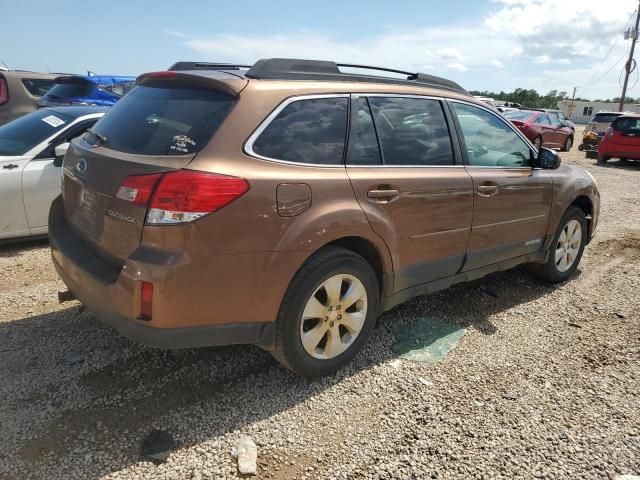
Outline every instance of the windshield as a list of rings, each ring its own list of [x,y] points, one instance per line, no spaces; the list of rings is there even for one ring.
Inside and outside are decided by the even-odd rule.
[[[533,115],[531,112],[523,111],[506,111],[508,112],[504,112],[504,117],[510,120],[516,120],[523,121],[528,119]]]
[[[64,129],[70,123],[76,119],[74,117],[45,109],[42,109],[23,116],[1,127],[0,128],[0,156],[14,156],[23,155],[53,134]]]
[[[165,88],[146,86],[138,86],[125,96],[91,129],[98,134],[102,145],[122,152],[147,155],[183,155],[199,152],[207,143],[225,119],[235,103],[235,98],[228,94],[210,89],[173,87]]]
[[[85,97],[93,90],[94,84],[86,80],[79,78],[63,78],[57,80],[55,85],[47,92],[46,97],[53,99],[61,99]]]

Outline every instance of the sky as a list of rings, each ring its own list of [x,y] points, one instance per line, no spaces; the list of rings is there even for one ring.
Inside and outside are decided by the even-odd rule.
[[[91,2],[84,0],[0,0],[0,60],[11,68],[44,71],[83,73],[88,70],[98,73],[133,75],[165,69],[177,60],[186,60],[252,63],[259,58],[276,57],[311,58],[389,67],[434,74],[456,81],[469,90],[510,91],[516,88],[533,88],[543,93],[553,90],[570,92],[577,86],[577,97],[610,98],[621,95],[621,74],[631,42],[623,38],[623,31],[633,23],[637,0],[366,0],[325,0],[312,2],[303,0],[248,0],[238,1],[194,0],[172,1],[114,0]],[[639,69],[631,74],[629,96],[640,97]]]

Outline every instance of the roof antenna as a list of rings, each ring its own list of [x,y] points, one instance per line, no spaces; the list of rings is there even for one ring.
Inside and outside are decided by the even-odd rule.
[[[4,70],[9,71],[10,69],[6,63],[4,61],[0,60],[0,62],[4,67],[5,68],[0,68],[0,69]]]
[[[87,75],[90,76],[95,76],[96,74],[94,72],[87,70]]]

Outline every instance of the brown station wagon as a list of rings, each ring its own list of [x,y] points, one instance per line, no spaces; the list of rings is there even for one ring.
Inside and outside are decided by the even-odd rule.
[[[63,191],[51,207],[49,226],[53,263],[72,294],[102,320],[133,340],[153,346],[170,348],[252,343],[267,349],[288,368],[310,377],[333,373],[357,353],[372,332],[378,314],[405,300],[528,262],[541,277],[555,283],[570,278],[596,228],[600,197],[593,177],[581,168],[562,165],[555,151],[538,150],[511,124],[453,82],[425,74],[307,60],[267,59],[250,66],[179,62],[169,70],[140,75],[134,88],[82,138],[73,142],[64,160]]]

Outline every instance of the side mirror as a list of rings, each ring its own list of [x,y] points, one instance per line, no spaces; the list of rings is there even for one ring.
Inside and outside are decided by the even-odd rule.
[[[58,167],[62,166],[63,161],[65,154],[66,154],[70,144],[66,142],[55,147],[54,151],[55,153],[55,158],[53,164]]]
[[[543,169],[556,169],[560,167],[561,161],[560,156],[553,150],[543,147],[541,147],[538,152],[538,155],[535,162],[535,167]]]

